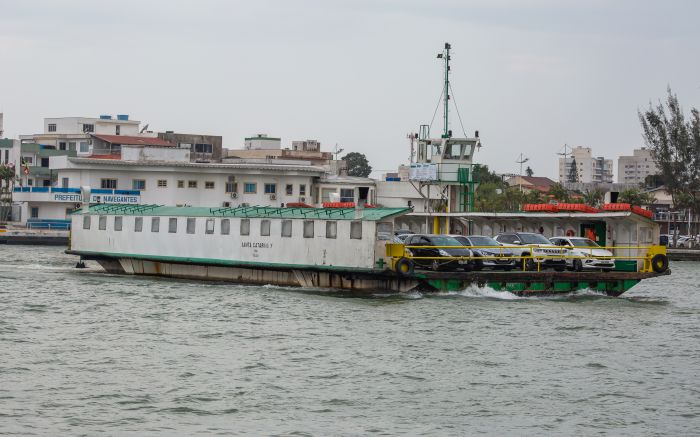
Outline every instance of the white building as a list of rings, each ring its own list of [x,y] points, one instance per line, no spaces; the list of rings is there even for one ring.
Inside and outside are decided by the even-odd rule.
[[[644,147],[640,149],[633,149],[633,156],[620,156],[618,160],[618,166],[617,179],[618,183],[641,184],[645,183],[645,178],[650,175],[654,175],[658,173],[658,168],[655,163],[650,151]]]
[[[559,158],[559,182],[563,183],[568,181],[572,166],[575,162],[578,182],[592,182],[611,183],[613,180],[613,160],[602,157],[593,157],[591,148],[578,146],[571,149],[571,155],[563,158]]]
[[[244,139],[244,150],[277,150],[281,149],[281,138],[268,137],[267,134],[259,134],[254,137],[248,137]]]

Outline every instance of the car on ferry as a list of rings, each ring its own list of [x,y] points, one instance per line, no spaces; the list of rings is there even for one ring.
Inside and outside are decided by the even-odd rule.
[[[434,270],[460,270],[471,271],[473,267],[472,261],[468,258],[472,257],[472,251],[462,245],[463,244],[451,236],[444,235],[422,234],[412,234],[405,238],[404,243],[409,254],[416,267]],[[463,257],[467,259],[455,258],[457,257]]]
[[[551,268],[557,271],[562,271],[566,270],[566,262],[565,257],[568,256],[568,248],[553,245],[548,239],[541,234],[537,233],[521,232],[506,232],[498,234],[495,238],[502,246],[506,246],[513,251],[514,257],[521,259],[520,264],[524,269],[533,271]]]
[[[549,240],[556,246],[569,248],[570,256],[575,258],[567,258],[566,262],[569,269],[577,271],[588,270],[596,270],[607,271],[614,270],[615,266],[615,261],[612,252],[601,247],[595,242],[588,238],[582,237],[554,237]]]
[[[473,254],[474,258],[472,265],[474,270],[481,270],[484,268],[510,270],[516,267],[516,260],[513,256],[513,251],[507,248],[503,248],[500,243],[491,237],[478,235],[462,236],[464,235],[452,235],[457,241],[461,242],[464,246],[469,247]]]

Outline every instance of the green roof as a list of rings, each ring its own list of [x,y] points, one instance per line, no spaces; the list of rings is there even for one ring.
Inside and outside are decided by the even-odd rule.
[[[356,210],[352,208],[283,208],[258,206],[227,208],[221,207],[187,207],[167,206],[148,204],[92,204],[87,213],[102,215],[164,216],[209,217],[240,218],[268,218],[346,220],[356,220],[355,216]],[[376,221],[411,212],[410,208],[364,208],[361,220],[370,221]],[[82,215],[86,212],[80,210],[75,212]]]

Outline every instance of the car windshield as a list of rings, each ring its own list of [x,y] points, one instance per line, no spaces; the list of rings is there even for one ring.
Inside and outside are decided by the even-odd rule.
[[[437,237],[432,237],[431,239],[434,246],[463,246],[460,242],[455,239],[451,237],[445,237],[439,236]]]
[[[524,244],[546,244],[551,245],[551,242],[541,234],[519,234],[520,238]]]
[[[574,247],[599,247],[599,245],[595,242],[587,238],[571,238],[570,240]]]
[[[483,236],[470,236],[469,238],[474,246],[500,246],[500,245],[497,241],[492,238]]]

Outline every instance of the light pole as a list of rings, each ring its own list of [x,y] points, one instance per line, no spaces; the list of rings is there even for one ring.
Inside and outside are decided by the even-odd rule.
[[[519,189],[522,194],[522,173],[523,163],[524,163],[530,160],[526,157],[521,153],[519,156],[518,160],[515,162],[520,164],[519,181]]]

